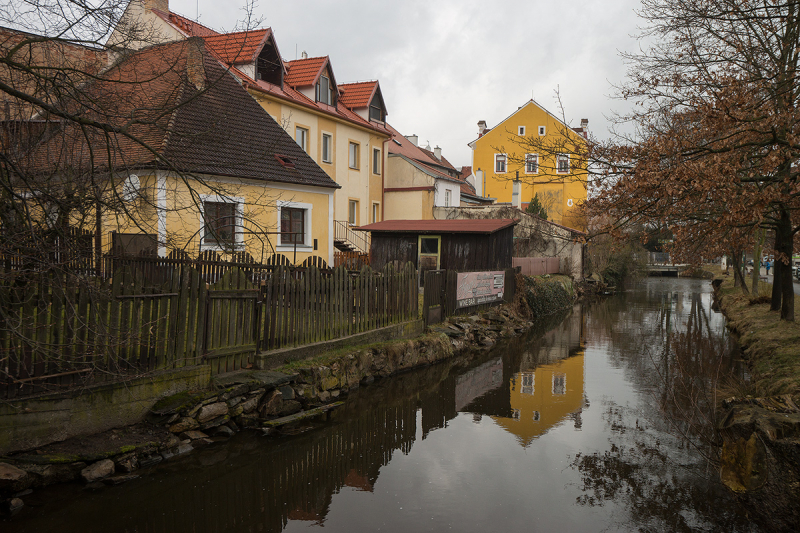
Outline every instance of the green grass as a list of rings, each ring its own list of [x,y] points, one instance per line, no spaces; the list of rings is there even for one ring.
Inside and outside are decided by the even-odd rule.
[[[737,333],[754,380],[754,393],[758,395],[793,394],[800,394],[800,323],[781,321],[779,311],[769,311],[769,303],[752,303],[751,298],[741,292],[740,288],[733,288],[733,279],[729,276],[720,288],[722,297],[721,306],[728,319],[728,326]],[[772,284],[762,282],[759,286],[759,296],[771,295]],[[795,319],[800,321],[800,297],[795,296]]]

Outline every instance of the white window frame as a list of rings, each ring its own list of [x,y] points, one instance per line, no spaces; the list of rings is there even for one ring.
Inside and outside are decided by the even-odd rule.
[[[333,135],[329,133],[323,132],[322,135],[322,151],[321,158],[323,163],[332,163],[333,145]],[[325,155],[326,145],[327,147],[327,160]],[[325,142],[327,138],[327,143]]]
[[[245,249],[243,232],[241,232],[243,216],[244,197],[228,197],[210,194],[199,194],[201,210],[200,217],[200,250],[230,251],[230,248],[220,245],[216,242],[206,242],[205,237],[205,202],[222,203],[230,203],[235,204],[234,251],[240,251]]]
[[[539,126],[538,129],[538,134],[539,136],[543,136],[546,135],[546,127],[544,126]]]
[[[296,142],[300,146],[303,151],[308,152],[309,129],[305,127],[301,126],[296,126],[295,137]],[[299,134],[302,132],[302,135]]]
[[[526,127],[524,126],[518,126],[518,136],[525,136],[526,134]]]
[[[508,172],[508,158],[507,154],[503,153],[496,153],[495,155],[494,166],[495,174],[504,174]],[[502,171],[498,171],[498,160],[499,156],[504,158],[504,163],[503,167],[504,167]]]
[[[348,199],[348,224],[351,226],[357,226],[359,223],[359,218],[360,201],[357,199]],[[355,209],[350,209],[355,203]],[[351,219],[351,214],[354,214],[353,219]]]
[[[374,223],[379,222],[380,214],[380,203],[378,202],[373,202],[372,205],[372,223]]]
[[[373,148],[372,155],[372,173],[375,175],[381,175],[381,150],[378,148]],[[377,166],[376,164],[377,161]]]
[[[450,207],[451,203],[451,197],[452,191],[449,189],[445,189],[444,194],[444,207]]]
[[[535,153],[529,153],[525,155],[525,174],[539,174],[539,154]],[[529,171],[529,163],[528,158],[532,156],[535,158],[535,166],[533,171]]]
[[[561,153],[556,155],[556,174],[569,174],[571,170],[571,164],[570,155]],[[560,167],[560,162],[562,157],[566,157],[567,167],[566,171],[562,171]]]
[[[313,210],[313,204],[299,202],[276,200],[277,215],[276,226],[279,232],[281,227],[281,211],[284,207],[288,208],[301,209],[305,210],[304,229],[303,242],[296,245],[298,250],[302,249],[305,250],[313,248],[313,242],[311,238],[311,230]],[[291,251],[295,248],[294,244],[281,244],[280,234],[278,235],[277,244],[275,247],[276,251]]]
[[[357,142],[349,141],[348,148],[348,165],[350,169],[355,170],[360,170],[360,144]],[[353,153],[353,148],[356,150]]]

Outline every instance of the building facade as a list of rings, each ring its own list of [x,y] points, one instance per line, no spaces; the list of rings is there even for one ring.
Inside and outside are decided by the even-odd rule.
[[[485,121],[478,122],[479,136],[469,144],[473,151],[472,168],[476,178],[476,188],[482,196],[496,198],[498,203],[508,203],[524,209],[534,196],[538,195],[540,203],[544,205],[548,213],[548,220],[583,232],[587,228],[582,208],[587,196],[587,175],[585,157],[588,138],[588,120],[582,120],[580,128],[571,128],[532,99],[508,117],[492,128],[487,128]]]

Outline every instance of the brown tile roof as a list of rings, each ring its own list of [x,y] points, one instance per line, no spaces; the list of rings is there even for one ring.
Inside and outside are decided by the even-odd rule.
[[[517,224],[519,220],[513,219],[456,219],[454,220],[388,220],[359,227],[354,229],[373,232],[416,233],[429,234],[452,233],[466,233],[489,234],[494,233],[500,230]]]
[[[271,34],[271,28],[258,30],[221,34],[205,37],[206,46],[222,60],[226,64],[234,65],[251,63],[255,62],[265,42]]]
[[[354,109],[368,107],[378,86],[378,81],[368,81],[366,82],[360,82],[344,84],[339,84],[340,96],[340,101],[349,108]]]
[[[217,32],[199,23],[173,12],[166,13],[157,9],[152,9],[152,12],[171,25],[187,37],[197,36],[204,37],[214,35],[219,35]]]
[[[193,39],[151,47],[132,54],[104,74],[104,78],[86,87],[84,93],[91,104],[74,111],[83,113],[85,118],[104,122],[115,128],[126,129],[110,133],[111,143],[107,143],[101,133],[85,135],[74,125],[68,126],[48,141],[37,146],[21,163],[28,171],[83,174],[109,171],[108,157],[114,170],[121,171],[142,168],[158,168],[196,174],[205,174],[333,188],[339,187],[294,141],[203,46],[203,40]],[[285,155],[294,163],[293,167],[283,166],[273,154]],[[92,154],[103,153],[111,145],[110,153],[93,159]]]
[[[303,87],[315,84],[323,68],[329,61],[328,56],[321,57],[309,58],[286,62],[285,64],[287,72],[284,82],[294,87]]]

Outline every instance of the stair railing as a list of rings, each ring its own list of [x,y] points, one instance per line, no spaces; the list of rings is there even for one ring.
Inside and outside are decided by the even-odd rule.
[[[368,254],[370,247],[370,232],[360,232],[352,230],[349,223],[346,221],[334,221],[334,225],[335,231],[334,240],[349,243],[361,253]]]

